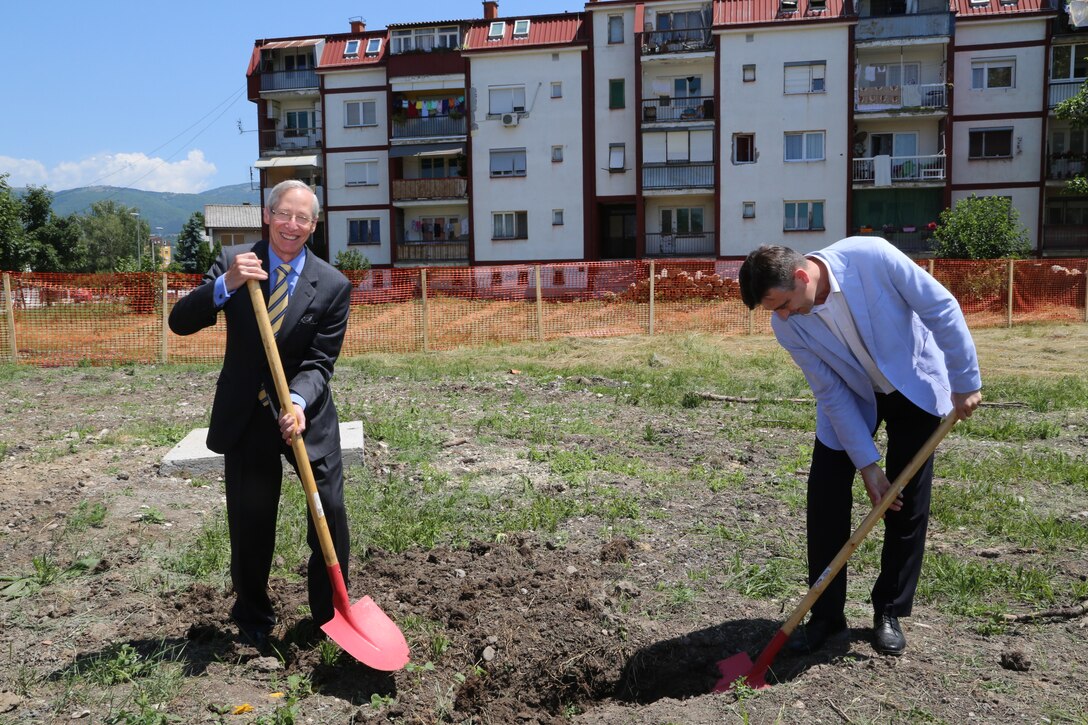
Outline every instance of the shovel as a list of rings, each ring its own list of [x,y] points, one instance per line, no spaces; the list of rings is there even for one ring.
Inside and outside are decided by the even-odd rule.
[[[897,477],[878,504],[873,508],[832,561],[825,569],[787,620],[760,654],[754,664],[745,651],[716,663],[721,677],[712,692],[725,692],[732,688],[737,681],[743,679],[750,688],[759,689],[766,687],[765,676],[771,663],[794,629],[865,538],[917,472],[958,420],[954,411],[943,419],[939,426]]]
[[[405,638],[394,622],[367,596],[351,605],[320,500],[303,439],[296,433],[291,444],[332,587],[334,614],[333,619],[322,625],[322,630],[345,651],[364,664],[377,670],[392,671],[400,669],[409,661],[409,651]],[[269,319],[266,305],[257,280],[249,279],[247,284],[266,355],[272,372],[278,398],[281,404],[281,415],[292,411],[290,393]]]

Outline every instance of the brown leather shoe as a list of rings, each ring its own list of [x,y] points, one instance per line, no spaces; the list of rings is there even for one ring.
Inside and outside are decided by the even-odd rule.
[[[894,656],[902,655],[906,647],[906,641],[897,617],[887,614],[874,615],[873,642],[874,649],[879,653]]]

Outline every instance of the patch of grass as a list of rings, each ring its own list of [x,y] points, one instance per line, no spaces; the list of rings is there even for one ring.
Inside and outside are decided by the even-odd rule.
[[[1051,572],[1020,566],[1013,567],[993,562],[981,563],[963,560],[947,554],[926,554],[918,592],[919,601],[930,603],[945,611],[966,616],[990,616],[1005,612],[1008,599],[1035,605],[1050,605],[1056,600],[1054,588],[1055,574]]]
[[[433,410],[425,411],[412,402],[377,406],[365,416],[367,434],[370,439],[384,442],[390,446],[396,459],[400,461],[422,463],[429,461],[439,449],[440,440],[433,427],[435,420]]]
[[[199,581],[219,580],[224,577],[230,560],[230,544],[225,509],[221,509],[217,514],[205,519],[196,537],[187,544],[179,555],[166,560],[165,567],[170,571],[187,575]]]
[[[181,441],[193,426],[187,423],[156,420],[154,421],[141,421],[132,423],[123,430],[124,434],[153,447],[172,447]]]
[[[102,528],[107,512],[107,506],[101,502],[92,502],[84,500],[80,502],[76,508],[67,518],[64,529],[68,533],[80,533],[90,527],[95,528]]]
[[[1066,376],[1058,377],[1025,375],[1013,377],[1003,376],[986,379],[984,392],[987,400],[1024,403],[1036,412],[1082,408],[1088,407],[1088,380],[1081,376]]]
[[[1088,546],[1088,529],[1067,517],[1036,513],[1026,503],[1023,497],[1014,494],[999,484],[988,482],[973,484],[967,487],[949,485],[935,486],[931,508],[932,520],[948,528],[965,527],[1024,546],[1036,546],[1048,549],[1060,546]]]
[[[1069,485],[1088,490],[1088,460],[1083,456],[1075,456],[1064,451],[1045,448],[1018,447],[990,451],[971,457],[964,455],[937,456],[935,467],[937,475],[941,477],[997,484],[1011,484],[1032,481]]]
[[[727,584],[731,588],[745,596],[752,598],[765,599],[788,596],[796,592],[797,588],[792,567],[797,565],[778,558],[770,559],[762,564],[747,564],[739,552],[735,552],[729,566]]]
[[[63,569],[48,554],[32,558],[33,572],[27,574],[7,575],[0,575],[0,583],[7,582],[7,585],[0,589],[0,597],[7,599],[15,599],[35,594],[43,588],[57,582],[73,578],[94,571],[100,560],[95,557],[85,557],[74,562]]]
[[[1008,415],[994,415],[990,414],[973,417],[958,424],[958,435],[1007,442],[1020,442],[1034,440],[1045,440],[1057,437],[1061,434],[1061,426],[1053,421],[1037,419],[1024,420]]]

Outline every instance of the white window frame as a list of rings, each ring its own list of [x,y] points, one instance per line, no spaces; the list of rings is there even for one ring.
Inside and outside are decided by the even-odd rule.
[[[553,99],[558,99],[563,97],[562,81],[552,81],[551,84],[551,88],[550,97]]]
[[[755,142],[755,133],[737,133],[733,134],[732,145],[732,163],[736,165],[751,164],[756,163],[757,158]],[[741,159],[738,151],[738,139],[745,138],[750,140],[749,154],[751,158],[745,159]]]
[[[683,236],[688,235],[701,234],[705,232],[706,212],[705,208],[701,206],[691,207],[666,207],[659,209],[660,230],[662,234]],[[680,218],[685,217],[687,229],[681,230]],[[698,224],[694,223],[698,216]],[[666,215],[669,219],[666,225]]]
[[[314,133],[316,116],[314,110],[304,109],[292,109],[284,112],[284,125],[283,134],[285,138],[308,138]],[[294,125],[289,122],[292,118],[296,119]],[[306,125],[299,125],[300,118]]]
[[[527,211],[501,211],[492,213],[492,240],[515,240],[528,238]]]
[[[742,219],[754,219],[756,216],[756,202],[752,201],[742,201]]]
[[[391,54],[399,54],[411,51],[415,49],[413,34],[411,30],[395,30],[391,32],[390,42],[391,40]]]
[[[552,209],[552,226],[564,226],[564,209]]]
[[[972,90],[1008,90],[1016,87],[1016,58],[991,58],[972,60],[971,86]],[[1009,85],[991,85],[991,71],[1005,69],[1009,70]]]
[[[783,84],[783,93],[787,95],[826,93],[826,60],[816,60],[814,61],[788,62],[784,63]]]
[[[357,39],[353,39],[346,42],[343,55],[345,58],[358,56],[361,43],[361,41]]]
[[[365,55],[370,56],[374,56],[380,54],[382,45],[382,38],[369,38],[365,50]]]
[[[448,49],[452,50],[458,48],[461,44],[459,27],[455,26],[441,26],[436,29],[436,47]]]
[[[344,102],[344,128],[370,127],[377,126],[376,102],[372,100],[353,100]],[[352,107],[357,107],[357,123],[351,123],[352,111]],[[372,120],[367,121],[367,107],[369,107],[369,114]]]
[[[496,116],[506,113],[524,112],[526,98],[524,85],[510,85],[508,86],[495,86],[489,87],[489,115]]]
[[[783,231],[821,231],[826,229],[825,200],[786,200],[783,207]],[[819,226],[813,226],[813,220],[817,205],[820,210],[820,217],[823,224]],[[790,213],[791,205],[793,209],[792,220]],[[804,219],[800,218],[803,213]]]
[[[610,173],[622,173],[626,171],[625,148],[625,143],[609,143],[609,161],[608,169]]]
[[[825,161],[826,157],[826,131],[787,132],[784,134],[783,145],[783,158],[785,163],[804,163]],[[789,158],[788,140],[792,137],[801,137],[801,156],[794,158]],[[818,137],[820,140],[820,156],[809,156],[810,150],[809,138]]]
[[[512,37],[517,38],[523,38],[528,37],[530,31],[531,23],[531,19],[519,19],[514,22]]]
[[[496,40],[501,40],[505,34],[506,21],[494,21],[490,23],[487,40],[491,41]]]
[[[378,159],[353,159],[345,162],[344,175],[344,187],[376,186],[380,183]],[[363,180],[351,180],[357,178]]]
[[[527,173],[526,148],[511,148],[509,149],[491,149],[489,162],[490,178],[516,177],[525,177]]]
[[[445,215],[440,217],[432,216],[419,218],[420,226],[420,235],[423,241],[441,241],[461,238],[460,229],[461,215]],[[434,227],[437,223],[443,231],[437,238],[434,234]]]
[[[551,148],[551,161],[554,163],[559,163],[563,162],[563,145],[553,145]]]
[[[608,15],[607,36],[607,42],[610,44],[622,44],[624,41],[624,19],[623,15]],[[618,39],[615,33],[618,24]]]
[[[756,64],[744,64],[742,67],[742,82],[747,83],[756,81]]]
[[[348,246],[377,246],[381,244],[381,222],[379,218],[349,218],[347,221],[347,235],[346,237]],[[365,235],[366,239],[362,241],[352,241],[352,230],[353,226],[360,227],[365,225],[368,233]],[[377,231],[377,238],[373,239],[373,233],[375,227]]]
[[[1082,42],[1074,44],[1062,44],[1052,46],[1049,71],[1049,80],[1054,81],[1082,81],[1088,78],[1088,43]],[[1068,67],[1068,74],[1063,76],[1054,76],[1055,64],[1055,54],[1060,51],[1068,52],[1069,56],[1067,61]],[[1078,58],[1080,58],[1080,66],[1083,72],[1081,76],[1077,74]]]

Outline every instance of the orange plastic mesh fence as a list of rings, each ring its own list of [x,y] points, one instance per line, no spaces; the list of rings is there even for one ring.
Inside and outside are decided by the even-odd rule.
[[[352,283],[351,308],[342,354],[347,357],[373,352],[408,352],[560,338],[699,331],[723,334],[769,334],[771,317],[764,311],[749,312],[740,301],[736,280],[739,260],[654,260],[418,269],[376,269],[346,273]],[[202,282],[201,275],[144,273],[79,275],[4,273],[7,290],[0,321],[0,361],[49,366],[58,365],[175,362],[216,362],[223,356],[225,321],[193,335],[183,337],[167,332],[164,319],[176,301]],[[1042,321],[1086,321],[1088,259],[1050,259],[1013,261],[920,260],[958,299],[972,328]]]

